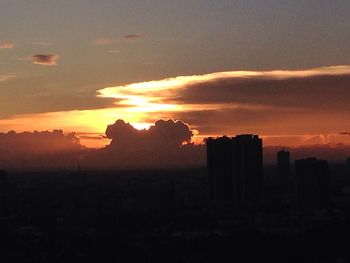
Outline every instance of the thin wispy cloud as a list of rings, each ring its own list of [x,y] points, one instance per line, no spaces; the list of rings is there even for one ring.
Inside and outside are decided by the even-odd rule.
[[[133,34],[127,34],[129,35],[124,35],[124,39],[129,40],[134,40],[142,38],[142,36],[141,35]]]
[[[11,49],[15,47],[14,43],[6,41],[4,42],[0,42],[0,49]]]
[[[36,41],[31,43],[34,45],[39,46],[51,46],[52,44],[52,43],[45,41]]]
[[[12,79],[16,77],[16,75],[12,74],[0,74],[0,82],[6,81]]]
[[[141,35],[133,34],[128,34],[121,37],[102,37],[98,38],[93,41],[93,45],[98,46],[111,46],[124,41],[134,41],[143,37]]]
[[[93,45],[98,46],[109,46],[114,44],[118,42],[119,42],[119,40],[115,38],[105,37],[101,37],[103,38],[99,38],[95,40],[94,39]]]
[[[31,57],[33,64],[47,66],[54,66],[58,64],[58,60],[59,56],[56,54],[36,54]]]
[[[108,53],[114,54],[118,54],[121,52],[117,50],[108,50]]]

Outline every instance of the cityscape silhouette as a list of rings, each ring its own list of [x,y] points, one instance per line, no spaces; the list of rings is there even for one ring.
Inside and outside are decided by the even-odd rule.
[[[157,168],[138,167],[130,168],[118,168],[111,166],[84,166],[89,160],[108,156],[105,149],[77,155],[68,152],[69,158],[75,158],[75,168],[58,169],[52,168],[13,169],[0,171],[0,198],[1,228],[3,247],[2,258],[7,262],[94,262],[102,259],[108,262],[119,260],[127,262],[143,261],[156,262],[226,262],[230,260],[253,262],[260,260],[296,262],[309,262],[345,260],[349,257],[347,243],[342,241],[350,232],[350,187],[349,158],[342,163],[331,163],[311,157],[292,161],[293,151],[275,149],[275,164],[263,164],[263,140],[257,135],[244,134],[231,137],[206,138],[207,165],[165,168],[162,164]],[[171,165],[167,158],[159,159],[159,154],[165,154],[159,143],[168,143],[166,150],[176,156],[173,148],[186,147],[181,143],[184,138],[181,133],[173,133],[176,139],[155,137],[155,142],[144,141],[144,136],[126,139],[122,142],[126,148],[136,147],[141,157],[151,153],[140,148],[135,141],[152,148],[153,158]],[[177,155],[178,161],[189,157],[186,153]],[[203,146],[187,145],[193,149],[203,150]],[[179,122],[177,127],[183,127],[186,135],[187,129]],[[111,161],[122,161],[113,157]],[[173,121],[163,122],[173,125]],[[64,136],[58,132],[55,136]],[[126,125],[119,121],[118,125]]]
[[[0,263],[206,263],[245,263],[249,262],[290,263],[344,263],[350,260],[350,0],[267,1],[257,0],[69,0],[0,0]]]

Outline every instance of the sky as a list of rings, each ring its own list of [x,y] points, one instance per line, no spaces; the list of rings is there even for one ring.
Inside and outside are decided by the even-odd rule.
[[[62,129],[66,132],[76,132],[81,135],[82,143],[91,147],[100,147],[109,142],[103,135],[108,125],[121,118],[140,129],[146,128],[160,119],[175,119],[185,121],[195,132],[194,140],[223,134],[256,133],[262,135],[267,143],[273,145],[292,145],[326,143],[350,143],[350,121],[348,101],[350,97],[350,4],[348,0],[327,1],[323,0],[294,1],[284,0],[221,0],[217,1],[201,0],[146,0],[142,1],[94,0],[55,1],[51,0],[0,0],[0,132]]]

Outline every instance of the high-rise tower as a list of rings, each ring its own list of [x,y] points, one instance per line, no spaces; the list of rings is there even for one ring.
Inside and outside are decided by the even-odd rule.
[[[232,138],[227,137],[211,138],[207,139],[207,162],[209,178],[210,196],[212,200],[221,200],[232,201],[239,205],[249,204],[254,205],[260,201],[262,189],[263,164],[262,141],[257,135],[239,135]]]

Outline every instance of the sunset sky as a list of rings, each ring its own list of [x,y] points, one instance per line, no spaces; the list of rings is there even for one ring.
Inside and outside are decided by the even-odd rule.
[[[90,147],[101,146],[107,143],[103,136],[107,126],[120,118],[140,129],[146,128],[159,119],[175,119],[183,121],[196,131],[196,141],[208,136],[254,133],[262,135],[268,145],[293,145],[331,143],[350,143],[350,0],[310,0],[306,1],[284,0],[215,0],[143,0],[73,0],[69,1],[45,0],[0,0],[0,132],[62,129],[66,132],[75,132],[81,136],[82,143]]]

